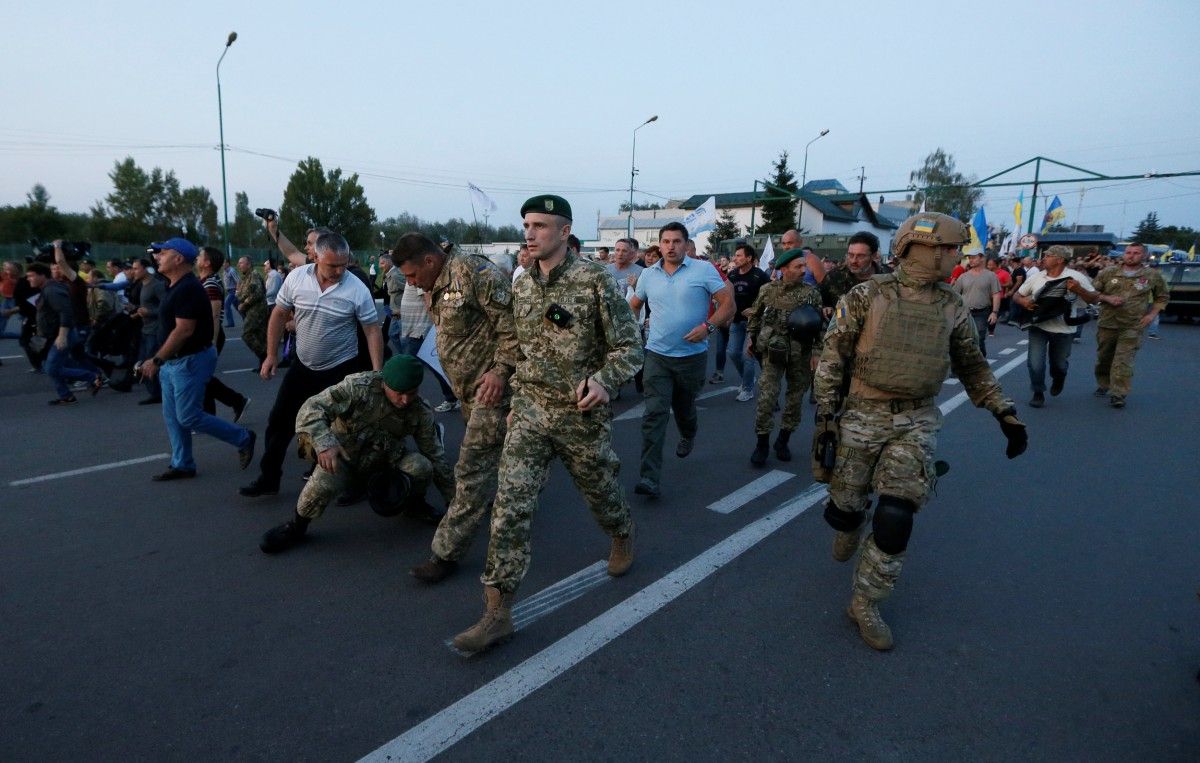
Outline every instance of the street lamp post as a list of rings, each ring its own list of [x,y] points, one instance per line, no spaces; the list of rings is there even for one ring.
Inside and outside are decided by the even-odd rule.
[[[228,36],[224,51],[218,61],[216,70],[218,97],[218,104],[220,139],[220,148],[222,179],[224,225],[224,235],[226,246],[226,257],[228,262],[232,257],[232,252],[229,229],[225,159],[225,146],[223,134],[223,115],[220,78],[220,66],[229,48],[237,38],[237,32],[231,32]]]
[[[802,174],[802,181],[800,185],[800,190],[801,194],[806,183],[807,164],[808,152],[809,147],[815,142],[829,133],[829,128],[821,130],[818,135],[807,143],[805,147]],[[803,204],[803,198],[801,195],[800,205],[800,213],[797,222],[798,227],[802,228]]]
[[[633,145],[631,163],[631,174],[629,204],[627,223],[627,237],[632,237],[632,223],[634,180],[637,172],[636,167],[636,139],[637,131],[643,127],[657,120],[658,116],[654,115],[633,130]]]

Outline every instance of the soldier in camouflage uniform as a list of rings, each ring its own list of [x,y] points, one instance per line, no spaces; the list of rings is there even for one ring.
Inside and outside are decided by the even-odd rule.
[[[827,274],[820,284],[823,308],[826,319],[831,317],[835,306],[841,298],[855,286],[868,280],[873,276],[891,272],[889,267],[876,262],[880,245],[878,237],[867,231],[858,231],[849,238],[845,260]]]
[[[519,357],[512,315],[511,279],[486,259],[472,254],[446,253],[438,244],[417,232],[402,236],[393,249],[393,259],[406,280],[430,294],[430,315],[436,327],[436,345],[439,360],[460,403],[466,427],[455,468],[456,494],[433,539],[431,559],[409,571],[415,577],[427,583],[437,583],[453,572],[468,549],[476,528],[487,513],[496,490],[496,479],[510,401],[509,381]]]
[[[975,328],[960,298],[943,282],[959,259],[959,247],[968,240],[966,225],[946,215],[923,212],[903,222],[892,244],[898,263],[895,274],[879,275],[853,288],[839,301],[827,331],[815,379],[818,408],[813,467],[816,480],[830,483],[825,519],[837,532],[832,550],[837,561],[848,561],[858,549],[872,491],[879,496],[873,520],[854,574],[849,616],[856,622],[863,640],[877,650],[892,648],[892,633],[878,611],[878,604],[890,594],[900,573],[915,513],[926,500],[935,478],[933,456],[943,419],[934,399],[949,371],[953,369],[973,403],[994,413],[1008,442],[1006,453],[1010,459],[1025,451],[1026,431],[978,348]],[[819,457],[827,447],[836,449],[836,463],[830,472]]]
[[[1097,331],[1096,396],[1109,395],[1110,406],[1123,408],[1132,383],[1134,357],[1141,344],[1143,333],[1168,303],[1168,289],[1160,272],[1144,264],[1145,246],[1135,241],[1125,247],[1121,265],[1111,266],[1101,271],[1093,281],[1101,304]]]
[[[428,404],[417,394],[423,375],[423,364],[413,356],[401,355],[392,357],[379,372],[355,373],[304,402],[297,416],[296,429],[301,454],[318,464],[302,491],[292,520],[265,533],[259,547],[266,553],[278,553],[303,541],[309,522],[320,516],[333,497],[379,484],[374,480],[398,481],[407,485],[407,496],[396,498],[410,512],[429,511],[422,498],[430,479],[448,504],[454,493],[453,471],[445,459],[442,433]],[[399,510],[399,506],[381,506],[371,501],[377,512],[387,516]],[[418,452],[409,451],[404,440],[411,436]]]
[[[521,357],[513,378],[514,396],[500,467],[486,567],[481,579],[485,587],[485,612],[479,622],[453,639],[459,649],[475,653],[512,635],[511,604],[530,562],[530,523],[550,461],[559,456],[603,531],[612,538],[607,572],[615,577],[626,573],[633,562],[632,537],[633,527],[628,504],[617,478],[620,463],[611,446],[611,395],[642,366],[643,356],[639,331],[630,309],[616,283],[601,264],[586,261],[567,249],[572,217],[569,204],[558,196],[530,198],[522,207],[525,235],[534,264],[516,280],[513,289],[513,313]]]
[[[780,432],[774,446],[777,458],[786,462],[791,460],[789,442],[791,434],[801,423],[803,397],[811,382],[813,364],[812,345],[819,335],[807,337],[807,342],[793,336],[788,327],[789,317],[801,306],[810,306],[819,329],[820,293],[803,281],[806,264],[803,249],[791,249],[778,256],[775,267],[782,272],[782,280],[773,281],[761,287],[748,320],[747,333],[749,340],[747,351],[761,356],[762,364],[755,420],[756,446],[751,456],[752,465],[763,466],[766,462],[770,435],[774,426],[774,411],[783,382],[786,378],[787,388]]]
[[[241,277],[235,292],[238,311],[243,317],[242,339],[244,343],[258,358],[260,362],[266,358],[266,333],[269,316],[265,296],[265,287],[263,278],[247,257],[241,257],[237,265]]]

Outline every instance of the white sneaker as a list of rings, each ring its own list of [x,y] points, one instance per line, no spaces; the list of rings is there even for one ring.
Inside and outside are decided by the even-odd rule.
[[[445,401],[434,408],[435,412],[443,413],[460,409],[460,402],[456,400],[454,401]]]
[[[735,399],[739,402],[744,402],[752,400],[754,397],[754,391],[747,389],[740,389]]]

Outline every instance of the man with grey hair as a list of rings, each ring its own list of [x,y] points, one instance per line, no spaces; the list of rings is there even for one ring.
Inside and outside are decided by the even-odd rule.
[[[259,373],[264,380],[272,379],[279,364],[278,351],[286,324],[294,320],[297,338],[295,358],[284,376],[268,419],[259,477],[239,490],[242,495],[250,497],[278,494],[285,452],[294,435],[297,412],[307,399],[344,379],[348,374],[368,370],[380,371],[383,363],[384,342],[373,297],[360,280],[347,272],[350,255],[349,245],[340,234],[329,232],[317,236],[313,246],[317,262],[292,269],[280,290],[268,326],[267,354]],[[360,324],[364,331],[370,364],[360,355],[356,331]]]
[[[613,257],[606,267],[607,272],[614,277],[622,294],[628,297],[629,292],[636,284],[637,278],[644,268],[636,263],[636,257],[638,249],[636,240],[623,238],[617,241],[614,247]]]

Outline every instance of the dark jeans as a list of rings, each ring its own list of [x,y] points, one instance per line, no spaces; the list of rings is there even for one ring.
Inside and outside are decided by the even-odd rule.
[[[1036,327],[1031,327],[1028,332],[1028,351],[1027,362],[1032,390],[1037,393],[1046,391],[1045,377],[1047,356],[1049,357],[1051,380],[1064,379],[1067,375],[1074,334],[1048,332]]]
[[[729,328],[730,336],[730,342],[727,351],[728,357],[740,375],[742,390],[753,391],[758,374],[758,365],[756,359],[745,356],[745,346],[748,321],[743,320],[732,323]]]
[[[246,399],[242,394],[224,384],[217,376],[214,369],[214,374],[210,377],[205,386],[203,404],[203,411],[208,414],[215,415],[217,401],[232,409],[243,404]],[[218,358],[226,341],[223,330],[218,336],[215,345]]]
[[[704,383],[707,364],[707,352],[679,358],[661,355],[647,350],[645,354],[643,383],[644,387],[645,411],[643,415],[640,477],[659,484],[662,467],[662,453],[669,414],[673,410],[680,436],[684,438],[694,438],[697,432],[698,420],[696,408],[696,398]]]
[[[264,448],[260,463],[260,480],[270,485],[278,485],[282,474],[282,465],[287,450],[295,434],[296,417],[302,405],[311,397],[344,379],[347,375],[363,370],[360,360],[356,357],[329,369],[318,371],[307,368],[297,358],[293,358],[291,365],[283,376],[274,404],[269,414],[264,440]]]
[[[730,335],[729,327],[720,327],[716,333],[714,344],[716,349],[715,368],[716,372],[723,374],[726,364],[726,356]]]
[[[66,382],[81,381],[94,382],[101,374],[100,370],[89,362],[80,362],[73,351],[78,347],[80,341],[75,330],[70,330],[67,348],[61,350],[53,344],[54,340],[50,338],[50,349],[44,365],[46,373],[52,378],[59,399],[65,399],[72,395]]]
[[[990,308],[985,308],[981,310],[971,310],[970,315],[977,331],[978,337],[979,349],[985,360],[987,356],[986,347],[986,340],[990,327],[988,323],[988,318],[991,312]]]
[[[145,361],[154,356],[158,349],[159,345],[156,334],[142,334],[140,340],[138,356],[138,361]],[[154,378],[146,380],[144,383],[151,398],[160,400],[162,396],[159,376],[158,378],[157,374]]]
[[[399,340],[399,353],[409,355],[416,357],[419,350],[424,341],[424,337],[401,337]],[[441,375],[436,372],[431,368],[427,362],[425,367],[429,368],[439,385],[446,401],[455,402],[457,398],[453,390]]]

